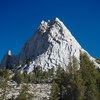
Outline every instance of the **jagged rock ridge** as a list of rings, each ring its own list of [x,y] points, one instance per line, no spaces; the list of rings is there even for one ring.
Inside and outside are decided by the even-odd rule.
[[[75,56],[79,61],[80,53],[81,52],[86,52],[89,56],[91,60],[93,60],[96,65],[99,66],[95,61],[95,59],[88,54],[80,45],[72,35],[70,32],[61,21],[57,18],[48,22],[42,21],[39,27],[32,38],[26,42],[26,43],[18,56],[13,58],[13,59],[17,59],[16,62],[12,62],[12,66],[15,63],[19,63],[21,61],[25,61],[29,60],[29,64],[27,64],[20,69],[25,71],[30,72],[34,69],[35,66],[40,66],[45,70],[52,67],[56,67],[55,68],[60,65],[65,69],[68,64],[69,63],[72,56]]]

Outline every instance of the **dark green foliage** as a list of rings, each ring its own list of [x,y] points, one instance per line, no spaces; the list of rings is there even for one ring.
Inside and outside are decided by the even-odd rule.
[[[76,85],[76,96],[77,100],[84,100],[84,91],[85,93],[84,88],[85,88],[83,83],[84,83],[81,75],[80,70],[77,74]]]
[[[47,71],[48,74],[48,77],[53,77],[54,75],[54,67],[50,68],[52,69],[48,69],[48,73]]]
[[[80,59],[80,64],[79,66],[78,62],[76,58],[74,57],[69,61],[71,61],[67,67],[66,72],[62,69],[63,68],[59,66],[57,70],[56,77],[54,79],[55,83],[58,87],[59,88],[59,92],[57,93],[56,94],[60,94],[58,96],[59,99],[57,100],[99,100],[100,98],[100,70],[97,71],[95,67],[93,62],[91,61],[87,55],[88,54],[81,54]],[[51,94],[53,95],[53,93],[55,96],[55,93],[54,93],[51,90]],[[54,99],[56,99],[52,96],[52,100]],[[79,68],[78,70],[79,67],[80,66],[80,70]],[[52,88],[54,87],[53,85]]]
[[[13,78],[13,80],[17,82],[18,84],[25,83],[32,83],[34,79],[34,77],[33,73],[28,73],[30,74],[24,73],[22,73],[18,71],[19,72],[16,72]]]
[[[67,80],[66,81],[67,77],[66,74],[63,68],[59,65],[57,69],[55,81],[58,85],[60,90],[59,95],[60,100],[61,99],[65,99],[66,97],[66,92],[65,88]]]
[[[21,61],[20,60],[19,65],[24,66],[26,63],[26,61]]]
[[[69,64],[67,68],[67,73],[66,71],[67,76],[66,89],[67,93],[66,94],[66,99],[71,100],[83,100],[84,90],[83,82],[81,74],[79,70],[78,69],[79,66],[78,63],[77,59],[73,56],[71,60],[72,60]]]
[[[94,65],[92,61],[90,61],[89,56],[88,58],[87,54],[83,53],[85,54],[81,54],[81,58],[80,56],[81,60],[80,65],[80,69],[82,76],[82,80],[83,78],[85,89],[84,87],[85,91],[84,98],[86,100],[98,100],[97,96],[98,98],[98,92],[96,84],[97,76],[97,70],[96,70]]]
[[[63,68],[59,65],[56,72],[56,81],[57,83],[62,84],[63,82],[62,83],[63,79],[62,77],[64,77],[64,71],[65,73],[64,69],[61,69]]]
[[[41,83],[42,73],[42,67],[38,66],[35,68],[34,69],[35,77],[39,83],[40,81]]]
[[[33,83],[42,83],[44,78],[43,79],[44,75],[43,77],[43,72],[42,67],[38,66],[34,68],[33,73]]]
[[[15,80],[18,84],[22,84],[20,83],[24,82],[25,78],[24,80],[24,74],[19,73],[21,72],[16,72],[13,78],[14,82]]]
[[[18,100],[28,100],[30,96],[29,97],[28,88],[28,83],[36,83],[34,84],[41,83],[52,83],[51,91],[50,96],[50,100],[100,100],[100,69],[96,69],[94,63],[89,59],[88,55],[84,53],[80,55],[80,65],[77,60],[74,56],[70,59],[70,63],[69,64],[66,68],[66,70],[65,70],[59,65],[57,68],[56,73],[54,67],[51,67],[53,68],[47,70],[43,70],[41,66],[38,66],[34,68],[33,72],[29,73],[30,74],[25,73],[21,74],[20,72],[16,72],[13,78],[13,80],[20,84],[22,84],[22,89],[21,88],[20,94],[17,99]],[[0,71],[0,87],[2,88],[3,92],[3,94],[1,98],[3,98],[2,100],[4,99],[6,94],[7,94],[7,88],[9,87],[7,81],[11,80],[10,79],[9,77],[10,75],[9,70],[5,69],[1,70]],[[22,62],[23,66],[26,62]],[[47,98],[43,98],[44,100]],[[24,84],[21,83],[26,83]]]
[[[17,82],[19,84],[24,83],[22,82],[27,83],[36,83],[34,84],[41,83],[48,83],[52,82],[54,75],[54,68],[48,69],[47,71],[43,71],[42,67],[38,66],[34,68],[33,72],[29,73],[30,74],[24,73],[22,73],[18,71],[19,72],[16,72],[13,78],[13,80]]]
[[[60,95],[60,90],[58,84],[54,81],[53,81],[51,90],[50,99],[51,100],[59,100],[60,98],[59,93]]]
[[[30,95],[29,96],[28,90],[29,92],[28,84],[22,84],[22,85],[19,96],[18,95],[17,100],[30,100],[28,99]]]
[[[10,70],[3,68],[5,69],[0,69],[0,77],[7,78],[5,79],[9,80],[9,77],[11,73]]]
[[[41,66],[36,66],[38,67],[34,68],[33,73],[33,83],[46,83],[51,82],[54,75],[54,68],[49,69],[46,71],[43,70]]]
[[[5,100],[6,96],[7,93],[8,95],[8,93],[7,89],[11,87],[8,85],[8,81],[10,81],[10,77],[11,73],[8,69],[0,69],[0,87],[2,90],[2,94],[0,98],[1,100]]]
[[[99,99],[100,97],[100,69],[98,69],[98,75],[96,83],[97,87],[99,94],[98,92]]]

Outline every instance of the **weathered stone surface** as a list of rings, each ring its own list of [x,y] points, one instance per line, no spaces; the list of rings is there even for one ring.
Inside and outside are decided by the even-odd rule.
[[[28,61],[29,63],[30,64],[25,63],[27,64],[20,70],[26,70],[24,71],[31,72],[34,68],[34,66],[42,66],[43,69],[46,70],[49,68],[53,67],[53,65],[56,69],[58,65],[60,65],[65,69],[68,64],[69,63],[72,56],[75,56],[79,61],[80,53],[81,52],[86,52],[90,58],[92,60],[93,60],[96,65],[99,66],[95,61],[95,59],[88,54],[80,45],[63,23],[57,18],[48,22],[42,21],[39,27],[36,32],[35,32],[33,37],[29,40],[27,41],[20,53],[17,57],[16,59],[18,59],[18,62],[23,61],[21,62]]]
[[[46,100],[49,100],[50,91],[51,87],[51,84],[29,84],[27,85],[29,89],[28,93],[29,92],[30,95],[31,93],[31,100],[45,100],[42,98],[46,98]],[[18,83],[17,85],[14,81],[14,83],[10,82],[9,83],[10,88],[9,88],[7,93],[6,96],[7,100],[9,100],[13,97],[14,100],[17,98],[20,93],[22,86],[24,83],[18,86]],[[2,90],[0,87],[0,97],[2,94]]]
[[[56,68],[59,64],[60,65],[65,69],[69,62],[71,57],[74,56],[79,60],[80,54],[80,52],[86,52],[80,45],[72,35],[70,32],[61,21],[57,18],[56,19],[49,21],[51,22],[46,22],[42,21],[39,28],[38,29],[35,34],[26,44],[20,54],[20,60],[24,60],[28,58],[32,59],[31,60],[31,62],[27,68],[26,68],[28,72],[31,72],[34,68],[34,66],[38,66],[39,65],[43,67],[43,69],[47,69],[53,66]],[[92,60],[93,58],[87,53]]]

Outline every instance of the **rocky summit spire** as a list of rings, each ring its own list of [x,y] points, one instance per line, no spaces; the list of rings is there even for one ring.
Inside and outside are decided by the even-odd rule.
[[[63,22],[58,19],[58,18],[54,18],[56,19],[47,22],[43,21],[41,23],[38,29],[38,31],[36,31],[34,37],[27,41],[24,47],[20,53],[19,58],[20,61],[24,61],[28,59],[31,63],[24,69],[27,70],[29,72],[31,72],[34,68],[35,67],[39,65],[43,67],[44,70],[49,69],[47,68],[55,67],[55,68],[60,65],[65,69],[68,64],[69,63],[72,56],[75,56],[79,61],[80,56],[80,52],[86,52],[80,45],[71,33],[66,27],[63,23]],[[92,59],[94,59],[91,56],[89,57]]]
[[[5,69],[8,65],[8,62],[10,67],[12,56],[11,52],[12,51],[8,50],[5,56],[4,56],[2,61],[1,62],[1,66],[0,67],[3,67],[1,68],[5,67]]]
[[[49,24],[43,20],[40,24],[39,29],[38,30],[43,33],[45,32],[48,26],[47,24]]]
[[[8,50],[7,55],[11,56],[12,54],[11,55],[11,50]]]
[[[21,68],[21,70],[26,71],[29,73],[30,72],[35,68],[33,67],[40,66],[45,70],[50,69],[48,68],[54,67],[55,69],[60,65],[65,69],[68,65],[72,56],[75,56],[79,62],[80,58],[80,52],[84,52],[88,54],[89,57],[96,65],[100,67],[95,61],[95,59],[89,55],[80,45],[71,33],[64,24],[64,23],[57,18],[54,19],[47,22],[43,21],[42,21],[39,26],[36,32],[35,32],[33,37],[26,42],[23,48],[17,57],[17,60],[16,60],[16,56],[15,58],[13,56],[12,60],[13,59],[10,63],[14,64],[14,60],[15,60],[18,62],[24,62],[28,62],[28,64],[26,63],[24,67],[23,65]],[[8,55],[12,56],[11,55],[11,51],[8,51]]]

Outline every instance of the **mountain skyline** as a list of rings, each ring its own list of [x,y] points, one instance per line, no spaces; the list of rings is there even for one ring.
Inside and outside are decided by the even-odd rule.
[[[63,22],[57,18],[53,19],[48,21],[49,22],[43,21],[41,22],[38,28],[35,32],[33,36],[27,41],[26,42],[22,48],[22,49],[18,55],[13,55],[10,50],[7,53],[3,58],[1,62],[0,67],[3,68],[5,67],[14,71],[18,71],[29,73],[33,71],[37,66],[41,66],[41,68],[45,71],[49,69],[53,68],[56,70],[59,65],[63,67],[62,68],[66,70],[66,69],[70,62],[73,58],[74,57],[76,58],[78,63],[79,63],[81,59],[80,60],[80,55],[82,54],[86,54],[89,58],[94,64],[97,68],[100,68],[100,66],[96,59],[89,54],[88,51],[87,51],[83,48],[81,46],[72,34],[69,29],[65,26]],[[14,67],[15,66],[17,67]]]
[[[0,61],[2,58],[8,50],[11,50],[13,54],[18,54],[21,49],[24,45],[24,43],[34,34],[32,34],[37,28],[39,24],[42,20],[53,19],[56,17],[63,21],[70,31],[71,31],[78,41],[82,46],[85,49],[93,56],[96,57],[100,57],[100,52],[99,54],[100,49],[99,45],[100,41],[99,39],[100,35],[100,13],[99,15],[100,8],[99,6],[100,2],[98,1],[94,1],[94,0],[90,2],[89,0],[87,1],[81,2],[78,0],[75,2],[63,0],[62,2],[56,0],[54,1],[49,1],[49,3],[46,1],[45,0],[41,2],[39,1],[31,1],[21,0],[22,1],[14,0],[16,1],[9,0],[11,1],[4,0],[4,2],[2,1],[0,1],[0,14],[1,12],[0,19],[0,35],[1,33],[0,40]],[[62,5],[61,7],[59,6]]]

